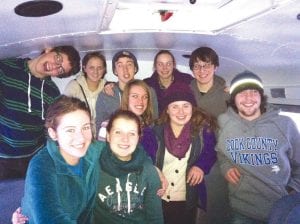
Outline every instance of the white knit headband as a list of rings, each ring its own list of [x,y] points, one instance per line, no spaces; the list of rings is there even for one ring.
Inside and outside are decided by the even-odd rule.
[[[231,85],[230,90],[230,94],[232,94],[237,87],[245,84],[254,84],[258,86],[263,89],[263,85],[262,84],[259,80],[251,78],[246,78],[244,79],[238,80]]]

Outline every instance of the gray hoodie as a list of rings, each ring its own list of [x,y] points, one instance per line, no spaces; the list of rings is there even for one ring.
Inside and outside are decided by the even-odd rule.
[[[105,92],[101,91],[97,99],[95,108],[96,114],[96,131],[97,135],[102,123],[103,122],[107,120],[108,120],[112,113],[114,113],[120,107],[121,99],[122,92],[117,84],[113,87],[114,96],[107,95]]]
[[[230,107],[225,114],[220,115],[218,120],[220,127],[217,146],[218,158],[223,176],[231,167],[237,167],[241,174],[240,180],[237,185],[229,184],[229,198],[231,206],[233,210],[250,217],[261,220],[267,220],[268,215],[274,202],[283,196],[288,194],[287,187],[290,187],[297,191],[300,191],[300,137],[299,132],[294,122],[288,117],[279,114],[279,111],[269,107],[265,113],[255,120],[249,121],[242,118]]]
[[[193,92],[197,102],[197,106],[198,106],[206,111],[210,114],[217,118],[220,114],[225,112],[227,109],[227,104],[226,102],[229,98],[229,93],[225,91],[226,85],[225,80],[221,77],[214,75],[214,79],[212,88],[206,93],[202,94],[199,90],[197,86],[197,80],[195,79],[191,81],[190,86]]]

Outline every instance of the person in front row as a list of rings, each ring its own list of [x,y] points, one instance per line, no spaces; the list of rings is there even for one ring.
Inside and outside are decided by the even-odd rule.
[[[217,146],[218,158],[222,174],[223,174],[228,182],[229,190],[229,198],[232,209],[232,218],[230,223],[234,224],[243,223],[260,224],[267,223],[268,216],[275,201],[286,195],[300,191],[300,138],[299,131],[293,121],[287,116],[280,115],[278,110],[267,104],[262,81],[257,75],[249,71],[244,71],[233,78],[230,87],[230,106],[226,113],[220,115],[218,121],[220,126]]]
[[[196,215],[198,206],[205,210],[206,206],[206,190],[204,180],[204,175],[209,173],[210,169],[216,160],[216,153],[214,149],[216,142],[214,131],[216,127],[216,121],[209,116],[203,111],[196,107],[196,102],[192,92],[186,84],[174,84],[162,100],[163,110],[157,124],[153,127],[158,143],[159,147],[156,153],[156,166],[161,169],[169,184],[165,194],[163,196],[163,211],[165,224],[178,224],[187,223],[192,224],[196,223]]]
[[[127,110],[119,110],[111,116],[107,126],[107,140],[108,144],[101,154],[100,159],[100,180],[98,186],[96,204],[94,212],[94,224],[116,224],[125,223],[148,224],[163,224],[163,218],[161,200],[157,193],[160,188],[161,184],[158,174],[150,159],[142,146],[138,144],[142,131],[140,118],[132,112]]]
[[[48,150],[53,150],[50,155],[55,154],[57,162],[53,162],[45,149],[42,160],[40,156],[33,160],[33,164],[38,164],[38,160],[44,163],[39,165],[42,172],[30,172],[25,187],[25,198],[23,202],[23,212],[27,217],[20,213],[20,208],[13,215],[12,220],[13,224],[23,224],[29,219],[29,223],[60,223],[69,224],[82,223],[87,224],[91,223],[98,224],[140,223],[163,224],[161,200],[157,193],[161,183],[157,172],[151,160],[138,142],[141,135],[141,124],[139,119],[133,112],[121,110],[113,114],[109,121],[107,128],[107,143],[94,141],[90,143],[92,138],[90,122],[85,104],[81,102],[85,107],[85,111],[78,110],[57,118],[53,125],[58,125],[54,136],[49,133],[54,138],[58,140],[59,149],[52,140]],[[93,220],[91,221],[91,211],[93,211]],[[70,104],[65,104],[67,111]],[[97,186],[97,195],[95,192]]]
[[[25,181],[24,196],[22,200],[22,211],[25,217],[18,213],[13,218],[13,222],[20,223],[28,218],[28,223],[33,224],[40,224],[62,223],[67,224],[86,223],[90,223],[96,194],[96,189],[99,173],[98,165],[100,148],[106,145],[92,140],[91,114],[85,103],[76,98],[64,96],[62,96],[49,107],[46,115],[45,126],[48,132],[49,138],[45,147],[37,154],[33,158],[30,162]]]
[[[47,48],[38,56],[32,59],[26,58],[9,58],[0,60],[0,107],[1,111],[0,116],[0,180],[7,179],[24,178],[30,160],[38,151],[44,147],[46,140],[46,136],[43,131],[45,112],[51,103],[60,96],[60,92],[56,84],[52,81],[51,77],[58,77],[63,78],[77,73],[80,69],[80,57],[78,52],[73,46],[58,46],[51,48]]]

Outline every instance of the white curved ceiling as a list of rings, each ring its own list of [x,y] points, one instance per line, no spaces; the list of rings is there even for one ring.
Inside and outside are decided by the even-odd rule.
[[[229,80],[238,72],[245,69],[249,69],[261,75],[269,87],[283,87],[291,91],[296,103],[300,105],[300,90],[297,89],[300,84],[300,22],[297,18],[300,12],[300,0],[196,0],[196,4],[190,4],[188,0],[167,0],[163,1],[151,0],[59,0],[63,5],[63,10],[58,13],[49,16],[34,18],[17,16],[14,12],[14,7],[23,2],[22,0],[2,0],[0,10],[0,58],[15,56],[29,56],[37,54],[44,48],[59,44],[72,44],[83,54],[88,51],[95,50],[102,50],[109,61],[116,50],[124,48],[129,49],[135,53],[140,60],[151,61],[158,49],[165,48],[173,52],[179,65],[187,65],[188,60],[182,56],[203,45],[213,47],[218,53],[222,63],[217,73]],[[165,11],[170,17],[163,22],[160,11]]]

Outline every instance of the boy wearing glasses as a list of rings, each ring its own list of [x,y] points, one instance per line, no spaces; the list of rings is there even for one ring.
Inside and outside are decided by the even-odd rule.
[[[32,59],[26,58],[9,58],[0,60],[0,156],[0,180],[25,177],[28,164],[33,155],[43,147],[45,142],[45,137],[43,125],[44,123],[44,113],[52,102],[61,94],[56,84],[51,79],[51,77],[58,77],[63,78],[77,73],[80,69],[80,57],[78,51],[71,46],[59,46],[50,49],[46,49],[42,54]]]
[[[226,84],[223,78],[215,74],[216,70],[219,65],[219,58],[216,52],[212,49],[208,47],[199,47],[192,52],[189,62],[189,66],[195,78],[190,84],[190,88],[192,89],[197,102],[197,106],[203,109],[216,118],[227,110],[227,100],[229,100],[229,94],[226,90]],[[209,174],[205,178],[207,188],[208,200],[206,216],[207,216],[207,223],[212,223],[217,224],[226,223],[229,218],[229,209],[227,184],[221,174],[218,163],[216,161]]]
[[[201,108],[205,110],[216,118],[222,113],[226,112],[227,106],[226,102],[229,98],[229,94],[226,90],[226,85],[225,80],[221,77],[216,75],[215,73],[219,65],[219,58],[216,52],[212,49],[208,47],[201,47],[194,50],[191,55],[189,62],[189,66],[195,78],[190,85],[193,91],[197,101],[197,105]]]

